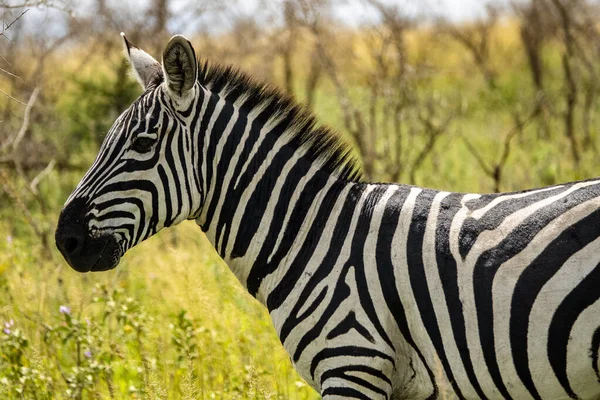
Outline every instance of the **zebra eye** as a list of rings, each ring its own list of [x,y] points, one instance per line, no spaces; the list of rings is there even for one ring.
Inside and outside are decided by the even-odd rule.
[[[133,141],[131,148],[135,151],[141,153],[145,153],[149,152],[152,148],[156,140],[148,137],[136,137]]]

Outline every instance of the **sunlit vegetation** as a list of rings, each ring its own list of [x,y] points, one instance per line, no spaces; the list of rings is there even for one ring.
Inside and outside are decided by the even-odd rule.
[[[0,72],[0,88],[24,105],[0,93],[0,398],[71,399],[129,398],[176,399],[312,399],[318,397],[295,372],[272,327],[267,311],[245,292],[192,221],[164,231],[129,252],[115,271],[82,275],[70,270],[54,246],[53,231],[61,206],[92,161],[111,122],[141,93],[122,57],[117,28],[127,30],[127,17],[114,14],[116,28],[84,34],[82,21],[71,26],[69,45],[58,45],[42,57],[37,42],[25,40],[2,45],[0,67],[19,77]],[[352,143],[369,180],[394,181],[455,191],[482,192],[517,190],[598,176],[598,78],[599,67],[597,9],[585,1],[574,1],[566,14],[553,7],[561,1],[536,0],[513,9],[510,18],[491,13],[479,22],[457,25],[442,22],[420,25],[395,10],[370,1],[383,17],[381,25],[352,29],[330,22],[313,9],[286,4],[284,24],[268,30],[250,19],[240,19],[231,31],[217,35],[199,34],[191,38],[201,58],[234,64],[288,91],[311,107],[322,122],[334,127]],[[134,41],[158,56],[169,35],[163,30],[144,40],[144,25],[130,23]],[[329,2],[306,2],[316,8]]]

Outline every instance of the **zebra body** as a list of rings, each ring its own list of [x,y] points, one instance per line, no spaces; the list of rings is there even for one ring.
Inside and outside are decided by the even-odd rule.
[[[342,382],[367,394],[366,398],[383,398],[390,393],[398,393],[398,398],[427,398],[439,395],[441,381],[445,391],[462,398],[598,398],[599,388],[597,381],[598,346],[592,340],[598,329],[598,264],[600,260],[597,219],[600,215],[600,181],[590,181],[519,193],[502,195],[481,195],[440,192],[408,186],[354,184],[344,190],[357,192],[352,196],[342,194],[334,204],[317,204],[303,230],[316,223],[319,209],[326,208],[329,220],[318,234],[307,266],[283,295],[274,289],[288,275],[293,275],[293,262],[302,252],[291,253],[290,262],[266,284],[258,297],[269,307],[274,325],[285,347],[303,377],[322,392],[340,381],[323,382],[323,374],[338,369],[348,374],[354,361],[366,382]],[[364,357],[344,359],[352,345],[368,351]],[[326,363],[324,350],[345,349],[331,354],[333,365]],[[269,296],[286,297],[281,303],[269,304]],[[386,372],[384,377],[363,367]],[[561,364],[559,353],[567,357]],[[527,321],[534,326],[528,333]],[[564,308],[554,316],[561,303]],[[351,214],[343,212],[344,204]]]
[[[344,149],[328,130],[315,127],[315,120],[287,98],[232,69],[197,65],[193,48],[183,37],[175,36],[164,51],[162,64],[126,41],[126,49],[134,71],[146,92],[115,122],[94,164],[65,204],[56,233],[57,245],[72,267],[80,271],[113,269],[125,251],[165,227],[193,218],[246,289],[268,308],[275,328],[294,365],[303,378],[325,398],[402,399],[432,399],[446,396],[469,399],[556,399],[565,398],[596,399],[600,397],[598,353],[600,345],[600,181],[590,180],[524,192],[486,195],[453,193],[402,185],[361,183]]]

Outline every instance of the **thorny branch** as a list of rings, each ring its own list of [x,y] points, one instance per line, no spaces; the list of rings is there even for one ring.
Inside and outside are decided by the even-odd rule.
[[[55,8],[62,9],[57,3],[64,3],[63,1],[41,0],[28,1],[28,0],[18,3],[9,4],[5,1],[0,0],[0,7],[4,9],[13,9],[30,8],[42,6]]]
[[[447,132],[449,126],[454,117],[451,113],[442,123],[435,125],[431,119],[421,116],[419,117],[427,132],[428,136],[426,143],[418,154],[410,170],[410,184],[416,184],[416,174],[428,156],[433,150],[436,143],[443,133]]]
[[[562,63],[566,88],[565,97],[567,108],[564,114],[565,133],[570,143],[572,157],[576,167],[578,167],[581,159],[580,153],[574,127],[575,121],[575,109],[577,105],[578,95],[578,86],[575,80],[573,68],[573,60],[575,56],[575,41],[572,26],[572,18],[564,5],[558,0],[551,0],[558,11],[560,18],[560,23],[563,31],[565,50],[562,59]]]
[[[9,162],[13,165],[16,172],[24,181],[28,181],[26,175],[22,170],[18,154],[19,147],[29,129],[31,113],[39,94],[40,88],[36,87],[33,91],[26,106],[21,126],[18,132],[0,146],[0,154],[3,152],[9,152],[3,159],[3,161]],[[14,185],[9,178],[7,170],[0,170],[0,185],[2,189],[15,204],[22,213],[26,220],[42,243],[45,254],[49,257],[51,256],[51,248],[48,239],[48,231],[38,223],[25,203],[20,191],[16,189]],[[37,187],[41,180],[50,173],[56,162],[52,159],[49,164],[29,183],[28,188],[44,212],[46,207],[45,202],[40,196]]]
[[[26,9],[15,18],[11,22],[7,24],[3,21],[2,24],[2,29],[0,32],[0,37],[3,37],[10,42],[14,44],[14,43],[7,35],[6,37],[6,32],[24,15],[30,10]],[[0,89],[0,92],[12,100],[23,105],[26,105],[23,102],[13,97],[4,91],[5,90]],[[10,76],[14,78],[18,78],[18,76],[0,67],[1,72]],[[10,8],[10,6],[4,4],[4,2],[0,2],[0,6],[5,9]],[[5,57],[0,54],[1,57],[6,61]]]
[[[5,35],[6,31],[26,13],[30,10],[29,9],[25,9],[27,10],[22,11],[14,20],[7,25],[4,24],[4,21],[2,31],[0,31],[0,36],[4,36],[3,37],[11,42],[13,41]]]
[[[498,10],[492,6],[488,5],[486,9],[488,15],[486,20],[478,21],[473,24],[473,26],[468,29],[464,27],[460,28],[453,24],[445,23],[441,23],[442,31],[447,33],[451,37],[465,47],[470,53],[477,67],[481,72],[489,89],[494,91],[498,87],[497,82],[498,74],[494,69],[491,62],[490,51],[490,39],[492,31],[498,20]]]
[[[13,201],[22,213],[26,220],[33,230],[35,234],[41,242],[46,256],[50,258],[52,253],[48,239],[48,235],[46,231],[42,229],[36,221],[28,207],[26,206],[18,192],[13,185],[5,170],[0,170],[0,184],[3,190]]]
[[[10,99],[22,105],[27,106],[27,104],[13,97],[1,89],[0,88],[0,93],[4,94],[6,96]]]
[[[417,173],[427,158],[434,150],[440,136],[448,131],[450,123],[456,115],[456,110],[445,110],[441,103],[419,100],[419,90],[416,83],[420,76],[419,72],[410,67],[407,60],[405,39],[406,33],[412,25],[411,20],[402,15],[396,7],[386,5],[376,0],[370,0],[367,2],[378,11],[382,18],[382,25],[372,32],[368,40],[374,44],[371,48],[372,58],[375,62],[368,75],[369,99],[364,106],[351,98],[346,77],[343,77],[336,59],[325,45],[331,41],[325,24],[320,20],[317,12],[308,13],[310,18],[304,18],[304,23],[315,38],[316,51],[322,66],[333,85],[341,112],[343,125],[354,141],[362,158],[364,175],[373,179],[381,170],[390,179],[399,181],[404,172],[413,184]],[[414,145],[404,145],[406,139],[411,141],[417,136],[421,137],[424,143],[420,149],[416,150]],[[407,130],[411,132],[409,137],[404,139]]]
[[[493,164],[488,164],[475,146],[464,136],[461,136],[468,150],[474,157],[485,174],[493,180],[494,184],[494,192],[500,192],[504,170],[507,161],[510,155],[512,141],[517,135],[522,133],[525,127],[536,117],[538,111],[537,106],[525,119],[521,119],[519,115],[515,114],[514,116],[515,124],[509,132],[505,136],[503,143],[502,152],[498,160]]]
[[[22,124],[20,130],[12,141],[11,147],[13,152],[16,152],[27,131],[29,127],[31,111],[37,99],[40,89],[38,86],[33,91],[26,106],[25,110]],[[0,150],[3,150],[4,144]],[[8,145],[10,140],[5,144]]]

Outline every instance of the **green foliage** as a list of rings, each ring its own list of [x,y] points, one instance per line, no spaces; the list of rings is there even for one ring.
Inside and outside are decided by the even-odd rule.
[[[171,323],[169,326],[172,331],[172,343],[175,347],[178,353],[177,361],[180,363],[185,360],[193,360],[198,358],[198,347],[195,335],[204,333],[207,329],[203,328],[195,328],[194,323],[187,315],[187,310],[182,310],[177,314],[175,323]]]
[[[15,323],[13,319],[5,322],[0,337],[0,393],[5,398],[28,398],[32,397],[40,399],[50,399],[52,394],[53,378],[42,370],[31,366],[31,360],[27,358],[26,354],[29,350],[30,344],[24,333]]]
[[[4,269],[0,271],[0,278],[6,278],[4,290],[0,290],[0,303],[11,305],[0,310],[0,320],[5,331],[0,333],[0,397],[8,399],[90,399],[103,398],[210,399],[214,398],[251,399],[313,399],[316,395],[297,375],[275,335],[266,310],[252,300],[204,241],[198,246],[199,229],[192,224],[184,224],[150,239],[145,250],[134,250],[117,270],[101,274],[83,275],[71,271],[58,262],[60,255],[53,251],[51,259],[43,259],[37,250],[30,258],[17,256],[4,259]],[[9,252],[15,252],[32,238],[13,238],[3,246]],[[194,264],[199,266],[192,274],[186,266]],[[173,309],[181,310],[173,315]]]
[[[59,119],[64,122],[62,140],[69,138],[75,149],[83,144],[100,144],[105,135],[118,115],[126,109],[140,93],[140,88],[137,82],[129,78],[129,66],[125,59],[120,58],[118,62],[106,72],[97,71],[89,75],[74,75],[67,88],[58,99],[57,110],[59,114]]]
[[[44,88],[38,115],[30,123],[31,143],[52,143],[58,166],[39,183],[37,196],[29,188],[30,179],[40,171],[10,172],[10,187],[19,199],[9,196],[0,181],[0,330],[0,398],[13,399],[142,399],[314,399],[317,395],[296,374],[274,331],[267,312],[247,294],[194,225],[190,223],[164,231],[129,252],[116,271],[82,275],[70,270],[53,246],[52,234],[61,206],[95,156],[98,146],[115,119],[140,93],[139,85],[128,76],[128,65],[119,56],[118,61],[95,58],[84,70],[68,65],[56,73]],[[490,192],[494,186],[465,145],[465,139],[475,145],[486,162],[492,163],[499,159],[507,133],[514,125],[514,114],[526,115],[535,96],[523,54],[504,60],[505,55],[520,53],[516,48],[492,53],[492,65],[500,66],[496,89],[490,90],[465,53],[438,38],[426,38],[415,44],[432,60],[425,70],[415,71],[415,93],[432,95],[438,107],[455,106],[460,112],[418,173],[416,184],[447,190],[469,192]],[[560,49],[551,46],[544,52],[547,97],[554,99],[546,121],[551,129],[546,137],[535,120],[516,136],[504,170],[503,190],[521,190],[597,175],[597,154],[591,146],[584,147],[578,167],[568,155],[569,144],[563,133],[563,91]],[[334,86],[324,77],[315,95],[314,110],[321,121],[343,131],[342,117]],[[349,95],[363,110],[370,107],[368,80],[365,76],[350,75]],[[409,159],[426,139],[416,127],[419,115],[403,119]],[[45,244],[24,211],[31,213]],[[577,110],[576,129],[581,129],[581,110]],[[301,72],[296,87],[303,88]],[[598,134],[594,130],[592,139],[597,142]],[[257,57],[262,65],[265,57]],[[519,33],[507,30],[506,35]]]

